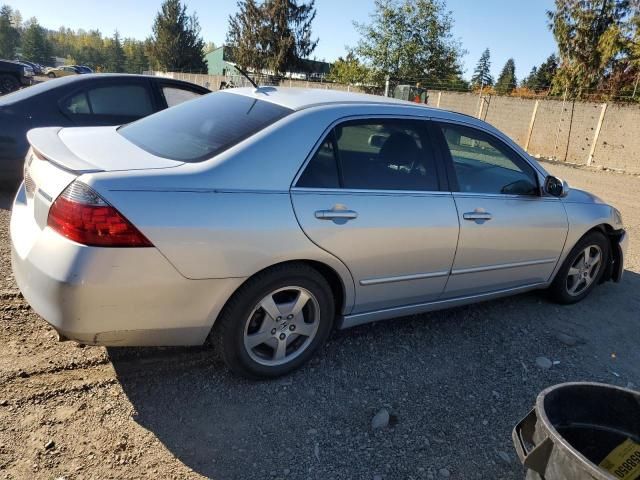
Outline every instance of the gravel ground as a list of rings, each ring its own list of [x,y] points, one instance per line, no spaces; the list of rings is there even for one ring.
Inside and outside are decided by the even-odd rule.
[[[9,198],[0,199],[0,471],[0,478],[184,478],[245,479],[280,478],[305,479],[471,479],[525,478],[511,445],[511,427],[529,411],[538,392],[549,385],[572,380],[595,380],[624,386],[640,384],[640,214],[638,210],[639,177],[550,165],[549,169],[575,186],[590,190],[620,208],[632,239],[623,283],[601,285],[585,302],[565,308],[550,303],[539,292],[457,309],[384,322],[335,333],[312,364],[280,381],[252,383],[232,377],[209,349],[109,349],[56,342],[55,332],[30,309],[18,293],[11,275],[8,233]],[[373,429],[372,418],[385,420],[383,409],[390,414],[388,427]],[[545,370],[535,362],[541,356],[558,363]]]

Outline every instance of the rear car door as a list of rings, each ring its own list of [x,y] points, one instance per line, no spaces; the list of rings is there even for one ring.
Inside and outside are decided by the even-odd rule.
[[[519,153],[491,133],[468,125],[441,122],[434,125],[434,134],[444,152],[460,223],[460,234],[456,256],[445,293],[446,297],[483,293],[546,282],[551,276],[565,243],[568,227],[567,216],[561,201],[554,197],[543,196],[536,171]]]
[[[444,173],[434,154],[426,121],[385,118],[369,118],[339,123],[322,139],[291,189],[292,202],[299,222],[306,235],[317,245],[336,256],[349,268],[356,283],[356,304],[352,313],[364,312],[437,299],[443,292],[454,257],[458,233],[458,221],[452,195],[444,190]]]
[[[64,98],[60,103],[61,111],[77,126],[108,126],[125,124],[154,113],[157,109],[147,79],[127,79],[122,81],[101,82],[93,86],[87,87]]]

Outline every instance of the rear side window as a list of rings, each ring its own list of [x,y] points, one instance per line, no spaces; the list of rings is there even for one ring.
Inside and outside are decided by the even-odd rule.
[[[172,107],[189,100],[195,99],[200,97],[201,95],[191,90],[183,89],[174,87],[170,87],[164,86],[162,90],[164,96],[168,107]]]
[[[119,133],[139,147],[157,156],[185,162],[199,162],[214,156],[272,124],[292,112],[290,109],[268,102],[241,95],[222,92],[216,92],[188,102],[183,103],[120,128]]]

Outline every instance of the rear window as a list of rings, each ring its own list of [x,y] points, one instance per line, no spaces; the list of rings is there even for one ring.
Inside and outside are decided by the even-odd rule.
[[[157,156],[185,162],[195,163],[212,157],[268,126],[292,112],[290,109],[268,102],[241,95],[222,92],[216,92],[176,106],[124,126],[119,129],[120,134],[139,147]]]

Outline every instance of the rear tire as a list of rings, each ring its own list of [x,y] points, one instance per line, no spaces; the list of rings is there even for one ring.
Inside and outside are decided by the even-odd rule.
[[[225,363],[233,373],[250,379],[273,378],[288,374],[308,361],[326,341],[332,329],[335,315],[334,300],[330,286],[320,273],[305,264],[290,264],[274,267],[258,274],[250,279],[237,290],[225,306],[212,331],[212,342],[221,353]]]
[[[19,89],[20,86],[18,81],[13,76],[9,75],[0,75],[0,95],[7,94]]]
[[[56,77],[57,76],[53,73],[49,73],[48,75],[47,73],[47,77],[51,79],[55,79]]]
[[[610,256],[610,244],[606,236],[602,232],[594,231],[581,238],[570,252],[556,276],[548,291],[551,299],[560,304],[573,304],[585,298],[599,282],[606,269]]]

